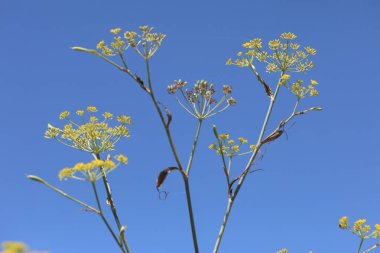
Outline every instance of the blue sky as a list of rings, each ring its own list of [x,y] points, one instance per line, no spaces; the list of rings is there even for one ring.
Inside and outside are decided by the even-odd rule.
[[[152,61],[152,75],[159,99],[169,106],[173,114],[173,135],[182,160],[187,159],[197,123],[181,110],[172,97],[166,94],[166,86],[179,77],[191,83],[203,78],[218,85],[232,84],[238,106],[207,121],[204,126],[191,177],[192,193],[201,252],[211,252],[226,205],[225,187],[220,161],[207,147],[213,140],[211,126],[216,123],[220,131],[256,140],[267,103],[261,88],[247,69],[225,66],[226,60],[238,52],[242,43],[256,37],[267,41],[288,30],[298,35],[300,43],[313,46],[319,51],[314,60],[316,67],[306,78],[318,79],[320,97],[308,99],[303,106],[321,105],[325,111],[304,116],[279,140],[265,147],[265,158],[256,165],[264,171],[249,176],[232,212],[220,252],[273,252],[286,247],[292,252],[354,252],[359,239],[337,228],[337,221],[343,214],[355,219],[366,217],[370,224],[380,223],[378,195],[379,171],[379,87],[380,79],[378,67],[380,31],[379,2],[374,0],[338,0],[198,1],[88,1],[17,1],[1,0],[0,7],[1,55],[0,59],[1,115],[3,119],[0,132],[2,161],[0,183],[0,240],[22,240],[37,250],[48,250],[53,253],[78,252],[118,252],[100,220],[95,215],[80,211],[80,207],[40,185],[27,180],[24,175],[36,174],[77,197],[94,204],[89,185],[77,181],[60,182],[56,175],[61,168],[92,159],[87,154],[68,149],[43,137],[47,124],[61,124],[56,116],[63,110],[76,110],[93,104],[103,111],[130,115],[135,123],[131,128],[131,138],[120,143],[119,150],[130,158],[130,166],[111,173],[110,178],[122,222],[127,225],[127,236],[134,252],[164,253],[171,252],[193,252],[183,185],[180,176],[172,173],[164,186],[170,193],[166,201],[159,200],[155,187],[155,179],[160,170],[174,164],[163,129],[148,97],[123,74],[92,56],[71,51],[70,46],[94,47],[99,40],[109,38],[108,29],[116,27],[131,29],[147,24],[166,34],[167,38]],[[291,110],[292,97],[284,91],[276,105],[271,128]],[[142,62],[137,58],[132,69],[143,77]],[[271,81],[275,77],[269,77],[260,66],[262,75]]]

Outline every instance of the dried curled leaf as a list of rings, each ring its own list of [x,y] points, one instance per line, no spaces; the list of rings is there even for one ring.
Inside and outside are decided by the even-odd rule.
[[[172,115],[169,109],[165,106],[164,108],[167,118],[167,120],[166,125],[168,129],[172,120]]]
[[[261,143],[262,144],[268,143],[273,141],[280,137],[283,133],[285,131],[281,130],[276,130],[263,140]]]
[[[172,120],[172,115],[170,111],[167,106],[166,107],[163,103],[159,102],[158,103],[162,108],[165,112],[167,119],[165,123],[167,129],[168,127],[169,129],[170,124]]]
[[[273,94],[269,86],[263,81],[262,83],[264,87],[266,93],[269,98],[270,98],[274,95]]]
[[[177,167],[169,167],[159,173],[159,176],[157,177],[156,184],[156,188],[159,189],[162,185],[164,182],[166,178],[169,173],[175,170],[179,170],[178,169]]]

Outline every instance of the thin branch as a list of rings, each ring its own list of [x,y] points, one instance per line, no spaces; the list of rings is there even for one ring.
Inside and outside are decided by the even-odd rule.
[[[198,241],[196,233],[195,222],[192,205],[188,176],[184,170],[180,160],[177,153],[171,134],[170,130],[165,123],[165,119],[161,110],[158,105],[153,89],[151,79],[149,59],[145,59],[148,82],[148,85],[151,92],[149,93],[152,101],[159,115],[161,121],[163,125],[174,157],[177,163],[180,172],[181,172],[182,176],[185,186],[186,197],[187,203],[190,222],[192,234],[194,249],[195,253],[199,253]]]
[[[120,248],[123,253],[125,253],[126,252],[123,247],[123,245],[118,239],[116,235],[109,224],[104,215],[102,211],[101,204],[99,200],[99,199],[96,187],[95,182],[91,182],[92,187],[96,200],[99,211],[100,211],[99,214],[102,220],[106,226],[108,230],[116,242],[117,244]]]
[[[98,215],[100,211],[97,209],[75,198],[67,194],[61,190],[51,185],[41,178],[38,177],[33,175],[28,175],[27,178],[37,182],[41,183],[49,188],[53,190],[64,197],[84,207],[88,210],[97,213]]]
[[[198,122],[198,124],[194,140],[188,163],[186,170],[186,174],[188,177],[191,169],[191,168],[195,153],[195,152],[197,145],[200,132],[202,125],[202,119],[199,119]]]

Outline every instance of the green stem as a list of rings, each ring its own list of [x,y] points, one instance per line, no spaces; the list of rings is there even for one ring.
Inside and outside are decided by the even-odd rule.
[[[245,180],[246,176],[247,176],[254,161],[261,147],[261,142],[264,136],[273,108],[275,102],[280,88],[280,84],[281,78],[284,73],[282,72],[276,88],[274,95],[271,97],[270,102],[261,130],[257,143],[256,147],[249,160],[241,176],[237,186],[231,198],[228,203],[227,210],[224,216],[222,225],[219,234],[218,238],[217,238],[213,253],[217,253],[222,239],[232,207],[233,204]],[[255,72],[255,74],[261,83],[262,78],[257,74],[257,76]]]
[[[194,157],[194,156],[198,141],[200,132],[202,125],[202,119],[199,119],[197,128],[193,144],[191,152],[188,163],[187,167],[186,172],[185,172],[188,177],[190,172],[190,171]]]
[[[241,178],[238,183],[237,187],[234,193],[233,199],[235,199],[246,177],[249,172],[249,170],[253,163],[257,155],[259,150],[261,147],[261,142],[264,136],[273,108],[275,102],[280,88],[280,81],[284,73],[282,71],[281,74],[280,79],[278,82],[275,92],[272,98],[271,98],[269,106],[262,127],[257,143],[255,151],[253,153],[250,158],[249,162],[248,162]]]
[[[223,170],[225,174],[226,179],[228,188],[227,189],[228,192],[227,193],[229,200],[231,197],[231,193],[229,188],[230,186],[230,180],[229,169],[226,164],[223,148],[222,142],[219,136],[216,126],[214,124],[213,129],[214,135],[218,142],[218,146],[221,158],[222,158],[223,166]]]
[[[117,212],[112,196],[112,194],[110,186],[105,172],[103,168],[100,168],[102,174],[102,178],[107,195],[107,200],[108,200],[110,204],[110,208],[114,217],[114,219],[117,225],[119,231],[120,231],[122,227],[118,216]],[[124,237],[123,239],[123,244],[125,245],[126,251],[128,253],[130,253],[131,252],[129,247]],[[99,160],[101,159],[99,154],[94,154],[95,158]]]
[[[152,85],[151,78],[149,62],[149,59],[146,59],[146,67],[148,82],[148,86],[150,90],[150,96],[153,103],[159,115],[161,122],[164,127],[169,143],[172,152],[182,176],[185,186],[187,204],[188,208],[190,223],[191,227],[194,250],[195,253],[199,253],[195,224],[191,198],[189,182],[188,181],[188,176],[184,170],[177,153],[169,127],[166,123],[164,116],[161,110],[155,97]],[[194,151],[195,153],[195,148]]]
[[[93,182],[91,182],[91,183],[96,200],[99,211],[99,214],[102,220],[106,226],[112,236],[123,253],[125,253],[126,252],[123,247],[122,243],[120,242],[119,241],[116,235],[113,231],[111,227],[105,217],[102,211],[102,208],[99,199],[95,183]]]
[[[214,253],[218,252],[220,245],[220,243],[224,234],[225,229],[228,221],[229,217],[234,201],[231,199],[229,199],[226,212],[224,218],[223,217],[223,222],[218,235],[216,243],[214,247],[213,253]]]
[[[194,218],[192,204],[190,190],[188,179],[188,177],[184,178],[183,177],[184,181],[186,194],[186,198],[187,202],[189,216],[191,228],[192,235],[193,241],[194,251],[195,253],[199,253],[199,250],[197,237],[195,224],[195,220]]]
[[[57,188],[51,185],[44,180],[36,176],[30,175],[28,175],[27,178],[43,184],[44,185],[53,190],[64,197],[84,207],[88,210],[97,213],[98,215],[100,211],[93,207],[73,197],[69,195]]]
[[[360,251],[362,247],[364,241],[364,237],[363,239],[362,237],[358,248],[357,253],[360,253]]]

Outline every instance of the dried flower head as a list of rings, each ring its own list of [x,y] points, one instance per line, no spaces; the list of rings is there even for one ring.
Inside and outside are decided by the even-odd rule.
[[[191,90],[183,89],[187,86],[187,82],[180,80],[175,80],[173,84],[169,85],[167,88],[168,94],[175,95],[179,104],[190,114],[196,118],[200,120],[210,117],[225,110],[230,106],[236,104],[236,102],[233,98],[229,97],[232,92],[232,87],[229,85],[223,85],[222,91],[224,96],[218,101],[215,97],[215,92],[214,85],[204,80],[199,80],[196,82]],[[226,105],[220,109],[219,108],[226,100]],[[182,98],[183,102],[175,94],[179,94]]]

